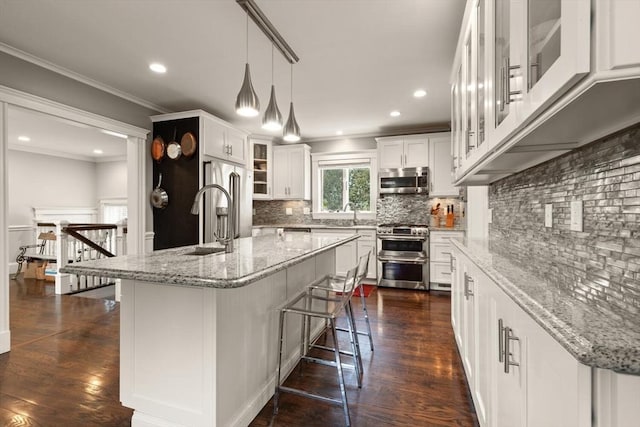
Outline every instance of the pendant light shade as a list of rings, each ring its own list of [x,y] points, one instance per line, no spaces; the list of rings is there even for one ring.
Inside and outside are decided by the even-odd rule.
[[[296,142],[300,141],[300,131],[299,126],[296,120],[294,112],[293,101],[290,104],[289,116],[287,121],[284,127],[283,135],[283,139],[288,142]]]
[[[291,65],[291,100],[290,105],[289,116],[283,130],[283,139],[288,142],[298,142],[300,139],[300,129],[295,117],[293,103],[293,65]]]
[[[275,131],[281,130],[283,127],[283,122],[282,115],[277,105],[274,85],[272,85],[271,88],[270,100],[264,114],[262,122],[262,128],[266,130]]]
[[[250,71],[248,56],[249,47],[248,46],[249,42],[248,31],[248,15],[247,13],[246,22],[246,60],[244,78],[240,91],[237,97],[235,106],[237,114],[247,117],[254,117],[259,114],[260,104],[256,93],[252,85]]]
[[[237,114],[247,117],[256,117],[259,113],[260,104],[256,93],[252,85],[249,64],[246,62],[244,78],[241,89],[237,97],[235,106]]]
[[[272,43],[272,74],[271,78],[272,82],[269,102],[264,114],[262,122],[262,128],[266,130],[273,131],[277,131],[281,130],[283,126],[283,122],[282,115],[277,105],[275,92],[275,88],[273,83],[274,77],[273,78],[274,72],[274,47]]]

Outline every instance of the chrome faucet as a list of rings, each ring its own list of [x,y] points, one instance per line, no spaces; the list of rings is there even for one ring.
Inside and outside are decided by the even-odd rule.
[[[357,225],[357,205],[352,202],[347,202],[343,208],[343,212],[346,212],[347,209],[350,205],[353,210],[353,215],[354,213],[353,219],[352,221],[354,226]]]
[[[204,186],[196,193],[191,210],[191,214],[198,215],[200,210],[199,203],[203,193],[207,190],[212,188],[216,188],[224,194],[227,200],[230,213],[231,212],[235,212],[234,202],[225,188],[217,184],[209,184]],[[226,253],[229,253],[233,252],[233,245],[235,230],[234,219],[235,219],[233,214],[231,214],[227,222],[227,228],[225,237],[216,236],[218,242],[224,244]]]

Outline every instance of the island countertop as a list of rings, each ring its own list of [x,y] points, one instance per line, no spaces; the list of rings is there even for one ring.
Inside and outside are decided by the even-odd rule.
[[[235,288],[245,286],[262,278],[326,251],[358,238],[357,234],[336,237],[316,236],[305,233],[285,233],[235,239],[233,253],[220,252],[208,255],[188,255],[196,249],[196,245],[156,251],[150,254],[129,255],[71,264],[61,268],[61,272],[79,275],[100,276],[186,286],[222,288]],[[212,243],[197,246],[214,247],[221,245]]]

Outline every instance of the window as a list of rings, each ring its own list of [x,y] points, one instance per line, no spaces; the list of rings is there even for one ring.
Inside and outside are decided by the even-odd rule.
[[[127,220],[127,203],[126,199],[112,199],[110,200],[100,200],[100,206],[101,222],[108,224],[116,224]]]
[[[313,176],[314,180],[313,195],[314,218],[351,218],[355,209],[359,218],[375,218],[376,188],[376,174],[377,168],[376,164],[375,151],[371,151],[343,154],[313,154]]]

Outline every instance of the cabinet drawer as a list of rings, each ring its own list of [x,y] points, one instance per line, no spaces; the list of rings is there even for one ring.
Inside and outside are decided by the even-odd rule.
[[[435,262],[442,262],[449,263],[451,256],[451,245],[448,243],[435,242],[431,242],[430,247],[430,259]]]
[[[442,283],[451,284],[451,277],[452,277],[449,263],[431,262],[430,265],[430,282],[437,283]]]
[[[448,242],[450,238],[464,238],[464,231],[433,231],[433,229],[430,233],[430,242]]]

